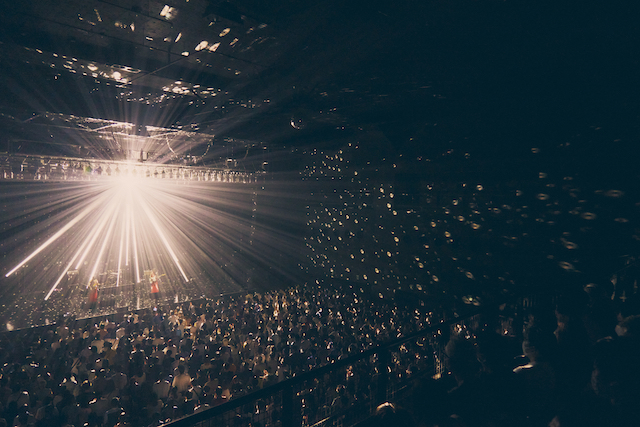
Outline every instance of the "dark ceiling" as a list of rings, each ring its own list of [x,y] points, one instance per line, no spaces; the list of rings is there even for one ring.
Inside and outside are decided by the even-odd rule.
[[[228,150],[205,150],[212,145],[237,144],[278,152],[300,144],[337,140],[350,133],[372,128],[383,133],[402,152],[438,150],[452,139],[473,135],[478,145],[491,138],[492,143],[477,150],[489,156],[513,148],[514,140],[571,134],[577,127],[603,121],[637,133],[639,44],[635,34],[638,5],[614,5],[600,2],[440,1],[419,2],[295,1],[264,2],[252,0],[178,0],[168,3],[150,0],[69,0],[3,1],[0,23],[0,101],[1,151],[110,157],[122,145],[110,126],[129,124],[129,135],[172,133],[174,147],[181,140],[180,155],[208,152],[198,160],[211,163],[228,156]],[[437,122],[448,130],[437,137],[425,129]],[[140,131],[146,126],[158,128],[156,133]],[[146,149],[160,156],[163,148]]]

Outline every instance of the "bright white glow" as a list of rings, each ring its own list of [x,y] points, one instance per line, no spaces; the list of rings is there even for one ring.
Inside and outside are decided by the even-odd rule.
[[[120,72],[116,71],[114,71],[112,75],[114,79],[118,80],[122,78],[122,74]]]
[[[21,206],[15,216],[28,216],[31,209],[40,212],[47,203],[49,209],[61,212],[34,227],[32,235],[25,235],[25,248],[32,242],[38,242],[24,254],[30,254],[7,273],[7,278],[22,268],[16,285],[29,287],[45,284],[45,300],[60,301],[55,291],[64,289],[65,294],[88,284],[91,278],[99,279],[101,286],[117,286],[143,281],[142,272],[153,269],[167,277],[167,284],[174,286],[187,282],[203,274],[205,266],[218,268],[229,255],[217,249],[227,245],[232,246],[242,241],[232,234],[245,225],[214,207],[218,202],[216,191],[234,210],[234,198],[225,185],[215,184],[223,174],[217,171],[185,167],[165,168],[167,179],[154,179],[154,168],[133,163],[126,165],[102,164],[102,168],[113,173],[93,174],[74,166],[80,175],[78,180],[49,184],[54,192],[47,195],[45,202],[35,196],[29,199],[34,208]],[[231,274],[221,269],[215,273],[222,277]],[[211,243],[218,239],[221,245]],[[41,261],[32,261],[38,255]],[[91,165],[94,172],[98,165]]]
[[[146,203],[141,203],[142,208],[144,209],[147,216],[153,225],[158,235],[161,239],[183,277],[185,281],[189,280],[187,276],[181,266],[177,258],[162,229],[159,225],[157,220],[155,216],[149,207]]]
[[[81,246],[78,249],[64,270],[45,297],[45,300],[48,300],[53,292],[57,287],[71,268],[71,267],[80,254],[87,245],[88,241],[89,240],[85,240]]]
[[[128,266],[129,264],[129,250],[131,243],[130,231],[131,229],[131,223],[130,219],[131,215],[131,208],[129,204],[127,204],[126,207],[126,216],[125,220],[126,224],[126,244],[125,265]]]
[[[96,277],[96,273],[100,265],[100,260],[101,260],[110,237],[115,223],[116,215],[110,215],[110,220],[109,227],[107,231],[107,235],[103,239],[99,254],[98,255],[95,262],[94,267],[89,277],[93,278]]]
[[[140,272],[138,256],[137,243],[137,239],[134,237],[132,241],[133,245],[134,257],[135,267],[136,279],[136,283],[140,283]],[[135,223],[133,220],[133,216],[132,211],[133,210],[129,209],[129,221],[132,233],[135,237],[136,232],[135,231]]]
[[[89,242],[86,246],[86,249],[74,269],[79,269],[83,262],[90,252],[95,242],[99,236],[102,230],[105,226],[109,217],[110,216],[102,214],[99,219],[98,225],[92,230],[91,235]],[[110,215],[113,210],[112,204],[109,213]]]
[[[220,42],[218,42],[210,46],[208,50],[212,52],[215,52],[218,48],[220,46]]]
[[[67,231],[76,224],[98,206],[98,204],[102,201],[102,197],[92,203],[86,208],[78,215],[50,238],[42,245],[21,262],[15,267],[6,274],[5,277],[9,277],[11,275],[17,270],[37,255],[63,235]]]
[[[182,35],[181,31],[177,36],[174,42],[176,42],[176,43],[181,39]]]
[[[227,35],[230,32],[230,28],[225,28],[219,35],[219,37],[223,37]]]
[[[116,287],[118,287],[120,283],[120,277],[122,269],[122,255],[125,236],[125,228],[127,227],[121,227],[121,234],[119,251],[118,258],[118,262]]]

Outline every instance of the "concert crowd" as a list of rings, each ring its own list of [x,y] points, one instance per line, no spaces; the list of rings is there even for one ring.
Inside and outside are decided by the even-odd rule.
[[[78,427],[155,426],[225,402],[303,372],[429,326],[431,313],[400,307],[387,298],[369,299],[353,289],[335,289],[314,285],[181,304],[166,310],[161,307],[131,312],[117,319],[111,316],[79,321],[70,318],[51,326],[5,333],[0,342],[0,426],[73,426]],[[605,287],[594,287],[557,300],[553,307],[541,305],[528,316],[521,351],[514,350],[513,337],[503,336],[490,327],[462,335],[452,335],[446,347],[448,373],[436,382],[428,376],[416,382],[411,398],[381,406],[371,425],[458,426],[548,425],[557,426],[624,425],[640,416],[636,402],[640,400],[638,326],[640,319],[634,304],[615,305]],[[347,407],[355,403],[354,396],[338,387],[331,405]],[[415,368],[415,360],[410,356],[400,370]],[[271,408],[274,423],[278,417],[276,409]]]
[[[298,373],[363,350],[401,334],[410,333],[427,325],[427,316],[403,311],[388,301],[370,302],[354,292],[346,294],[341,290],[331,290],[314,286],[203,301],[185,303],[165,312],[161,307],[128,314],[118,321],[109,320],[111,316],[80,321],[68,319],[51,327],[16,331],[1,340],[0,414],[8,425],[67,426],[157,425],[263,387]]]

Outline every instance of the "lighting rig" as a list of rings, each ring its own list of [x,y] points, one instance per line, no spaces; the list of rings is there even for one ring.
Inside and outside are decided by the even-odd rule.
[[[188,182],[192,181],[248,184],[258,182],[259,174],[246,172],[197,166],[170,165],[157,163],[126,161],[103,161],[94,159],[63,157],[11,154],[0,157],[0,180],[37,181],[92,181],[127,178],[179,181]]]

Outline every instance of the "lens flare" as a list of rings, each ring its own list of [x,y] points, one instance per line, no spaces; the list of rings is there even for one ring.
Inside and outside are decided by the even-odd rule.
[[[47,282],[51,270],[55,270],[44,299],[48,301],[70,271],[79,270],[81,287],[108,273],[115,278],[111,285],[117,287],[124,283],[140,283],[150,271],[156,271],[175,283],[186,283],[203,271],[199,264],[205,259],[219,266],[212,240],[208,242],[205,236],[212,237],[217,234],[219,239],[238,245],[243,243],[231,233],[225,235],[223,229],[237,229],[241,235],[248,226],[242,223],[215,228],[216,221],[239,222],[238,218],[233,216],[225,217],[216,207],[215,192],[223,194],[222,204],[230,203],[232,190],[219,188],[230,184],[190,182],[169,182],[142,174],[131,173],[96,181],[77,182],[72,186],[63,182],[50,184],[68,188],[65,198],[49,202],[54,206],[63,203],[62,213],[48,218],[45,233],[54,232],[5,274],[8,278],[22,268],[31,270],[30,262],[42,259],[43,270],[51,269],[45,276],[42,272],[38,277]],[[247,200],[237,206],[244,210],[250,206]],[[251,192],[239,190],[239,200]],[[39,240],[39,235],[32,240]]]

